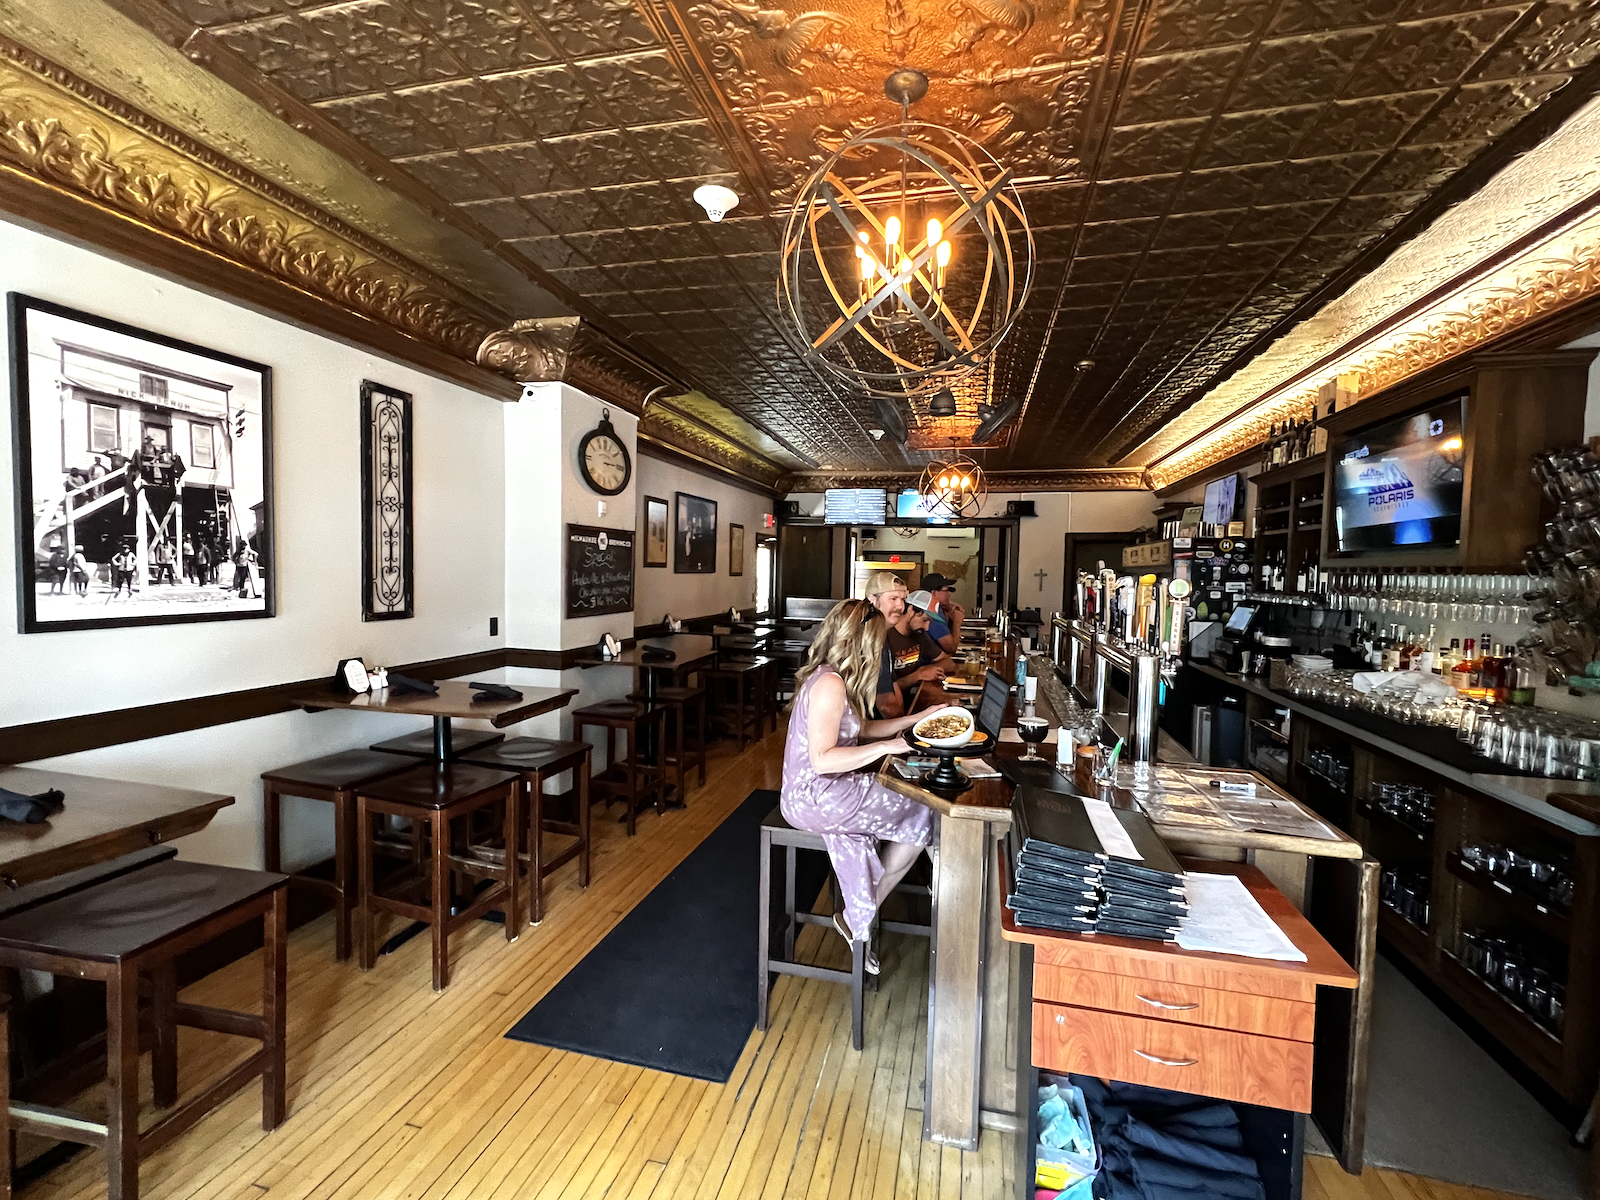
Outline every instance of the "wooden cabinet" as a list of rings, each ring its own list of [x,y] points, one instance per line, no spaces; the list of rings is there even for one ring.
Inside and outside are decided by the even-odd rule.
[[[1323,567],[1367,565],[1421,567],[1453,566],[1479,570],[1520,569],[1523,552],[1541,537],[1545,511],[1545,498],[1532,480],[1528,463],[1535,453],[1582,443],[1589,368],[1595,349],[1566,349],[1536,352],[1481,353],[1426,372],[1322,420],[1330,439],[1326,465]],[[1340,556],[1332,524],[1332,475],[1341,438],[1351,431],[1417,411],[1454,394],[1465,392],[1463,435],[1465,446],[1463,503],[1460,546],[1438,549],[1413,547]]]
[[[1281,467],[1262,472],[1254,480],[1257,490],[1257,507],[1255,511],[1256,570],[1251,590],[1261,590],[1262,564],[1283,561],[1285,577],[1283,592],[1295,592],[1297,576],[1305,565],[1321,563],[1325,504],[1326,455],[1319,454]]]
[[[1310,1112],[1313,1047],[1310,1041],[1293,1040],[1036,1001],[1033,1006],[1033,1064],[1056,1071],[1087,1074],[1227,1100],[1301,1112]]]
[[[1185,982],[1158,981],[1138,977],[1090,971],[1074,971],[1041,963],[1035,967],[1035,995],[1083,1008],[1107,1010],[1187,1024],[1194,1024],[1249,1033],[1257,1033],[1309,1042],[1313,1036],[1315,1020],[1314,1002],[1205,987]]]

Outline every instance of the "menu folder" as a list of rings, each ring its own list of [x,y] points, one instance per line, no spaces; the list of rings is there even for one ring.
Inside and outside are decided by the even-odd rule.
[[[438,695],[439,688],[435,683],[406,675],[390,670],[387,675],[390,691],[429,695]]]
[[[1052,853],[1077,860],[1090,859],[1101,861],[1105,875],[1115,874],[1133,881],[1179,887],[1183,870],[1144,814],[1128,809],[1111,810],[1128,834],[1142,858],[1138,862],[1114,857],[1105,849],[1090,820],[1083,798],[1025,785],[1016,789],[1013,807],[1014,826],[1023,855],[1035,849],[1044,854]]]

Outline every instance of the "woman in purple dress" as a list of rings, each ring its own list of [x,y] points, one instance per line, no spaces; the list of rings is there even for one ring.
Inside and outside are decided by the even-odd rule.
[[[844,938],[868,940],[876,911],[932,838],[932,813],[927,807],[878,785],[873,767],[881,758],[908,750],[899,733],[928,714],[908,715],[888,720],[870,720],[887,622],[867,600],[846,600],[835,606],[823,622],[797,680],[785,747],[781,811],[792,826],[822,834],[842,895],[845,911],[833,921]],[[868,947],[867,969],[876,975],[879,965]],[[878,841],[887,843],[880,858]]]

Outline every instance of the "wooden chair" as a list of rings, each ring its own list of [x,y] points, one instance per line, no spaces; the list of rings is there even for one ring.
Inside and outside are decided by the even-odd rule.
[[[520,931],[520,861],[515,851],[521,826],[520,775],[461,762],[426,765],[358,788],[357,838],[361,908],[360,966],[371,970],[376,958],[375,912],[388,912],[429,925],[432,939],[433,989],[442,992],[449,984],[449,935],[494,908],[504,913],[506,941],[515,941]],[[380,893],[374,871],[377,835],[373,820],[384,815],[411,821],[415,846],[426,842],[426,864],[385,882]],[[471,839],[471,815],[500,804],[502,852],[480,852]],[[452,906],[454,876],[490,881],[457,910]],[[452,822],[462,822],[460,842],[452,843]],[[426,903],[409,897],[426,893]]]
[[[281,869],[281,796],[294,796],[330,802],[334,808],[335,838],[333,880],[304,872],[290,874],[290,884],[332,896],[335,908],[336,961],[347,960],[351,951],[352,914],[358,904],[355,844],[356,789],[363,784],[415,768],[415,763],[408,757],[366,749],[354,749],[262,773],[263,789],[265,868],[273,873]]]
[[[626,804],[625,823],[628,836],[635,835],[638,809],[652,796],[658,817],[662,814],[665,802],[666,781],[663,760],[663,732],[666,709],[627,699],[619,699],[590,705],[573,712],[574,734],[582,741],[584,729],[592,726],[605,729],[607,767],[591,777],[591,794]],[[621,759],[616,757],[616,734],[620,731],[627,737],[627,756]],[[653,750],[647,749],[646,742],[653,742]]]
[[[29,886],[5,896],[0,923],[0,966],[102,981],[106,989],[106,1116],[103,1122],[61,1109],[14,1101],[12,1096],[8,1005],[0,1002],[0,1114],[6,1114],[7,1136],[0,1137],[0,1195],[10,1197],[17,1131],[104,1149],[110,1200],[137,1200],[140,1162],[176,1139],[252,1080],[262,1079],[262,1128],[273,1131],[285,1116],[287,881],[284,875],[177,861],[168,848],[156,848]],[[260,918],[264,927],[262,1012],[254,1014],[177,1001],[176,961],[180,955]],[[261,1048],[178,1108],[177,1025],[257,1039]],[[139,1129],[140,975],[152,979],[152,1001],[154,1102],[167,1112],[144,1131]]]
[[[576,856],[579,887],[587,887],[590,879],[591,844],[590,827],[590,783],[592,748],[585,742],[524,737],[512,739],[474,751],[460,761],[480,766],[518,772],[522,782],[522,806],[525,819],[528,881],[531,889],[529,905],[530,921],[537,925],[544,917],[542,879]],[[555,833],[577,838],[576,843],[548,860],[543,855],[543,833]],[[574,787],[556,796],[544,796],[544,782],[567,771],[574,772]],[[558,820],[544,815],[551,801],[568,801],[574,806],[573,821]]]
[[[740,750],[744,749],[749,740],[761,740],[764,722],[764,690],[766,682],[765,660],[719,659],[714,665],[700,669],[699,673],[710,699],[713,718],[724,722],[730,736],[738,737]],[[718,690],[718,684],[726,685],[732,697],[731,704],[724,704]]]
[[[686,769],[698,766],[700,787],[705,785],[707,774],[707,714],[705,689],[696,687],[658,686],[653,697],[637,692],[628,698],[637,702],[657,704],[665,708],[670,719],[670,728],[665,731],[674,751],[664,760],[675,768],[676,804],[686,804]],[[687,719],[691,710],[695,713],[694,741],[689,745],[686,733]]]
[[[435,755],[432,729],[428,728],[370,745],[371,750],[434,761]],[[459,759],[469,752],[504,740],[504,733],[471,729],[454,726],[451,732],[451,759]]]

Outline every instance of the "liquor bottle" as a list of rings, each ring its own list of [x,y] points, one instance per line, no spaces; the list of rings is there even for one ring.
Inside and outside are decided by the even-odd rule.
[[[1535,674],[1533,661],[1528,651],[1518,646],[1515,651],[1513,662],[1514,682],[1511,694],[1511,704],[1520,706],[1533,704],[1535,699]]]
[[[1262,470],[1269,470],[1273,465],[1273,455],[1276,443],[1277,433],[1276,423],[1272,423],[1269,428],[1269,436],[1263,446]]]
[[[1308,575],[1306,562],[1302,561],[1296,573],[1295,586],[1295,592],[1299,595],[1303,595],[1307,594],[1308,588]]]
[[[1494,660],[1494,699],[1496,703],[1508,705],[1512,703],[1512,695],[1516,685],[1517,673],[1515,664],[1512,657],[1504,643],[1499,643],[1496,648]]]
[[[1271,579],[1271,591],[1281,593],[1284,589],[1284,551],[1279,551],[1273,560]]]
[[[1264,593],[1271,590],[1272,563],[1270,554],[1264,554],[1260,569],[1260,591]]]
[[[1431,669],[1433,673],[1447,678],[1453,666],[1453,661],[1450,657],[1449,647],[1440,644]]]
[[[1474,677],[1475,661],[1474,656],[1475,644],[1474,639],[1468,638],[1462,644],[1460,657],[1452,668],[1450,682],[1459,691],[1466,692],[1474,686]]]
[[[1302,427],[1301,422],[1295,420],[1292,424],[1290,452],[1290,461],[1298,461],[1302,456],[1302,444],[1301,439]]]

